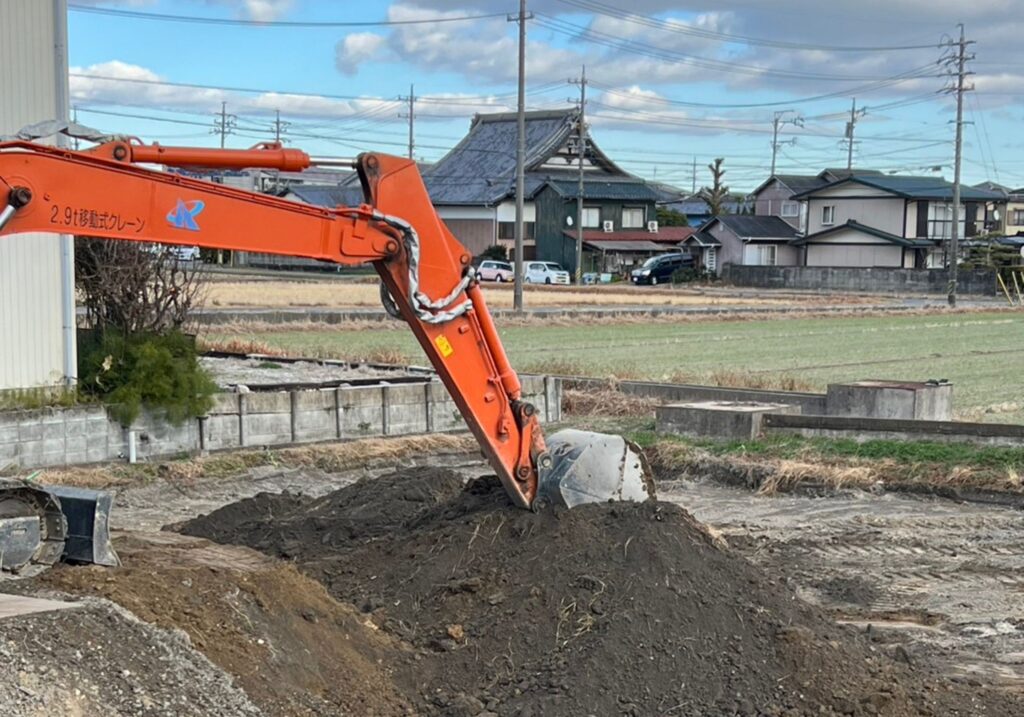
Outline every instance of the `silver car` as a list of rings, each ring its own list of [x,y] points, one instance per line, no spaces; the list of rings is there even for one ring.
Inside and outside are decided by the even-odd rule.
[[[555,284],[566,285],[570,284],[570,274],[558,264],[553,262],[530,261],[532,262],[527,262],[524,275],[524,283]]]

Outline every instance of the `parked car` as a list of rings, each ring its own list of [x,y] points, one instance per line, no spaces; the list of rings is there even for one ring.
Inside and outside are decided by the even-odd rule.
[[[172,254],[182,261],[198,261],[200,258],[200,248],[197,246],[171,246],[170,249]]]
[[[514,270],[511,264],[507,262],[495,260],[485,260],[480,263],[477,273],[481,281],[510,282],[514,280]]]
[[[553,262],[544,262],[533,261],[527,262],[524,275],[524,279],[525,283],[559,284],[567,285],[570,283],[570,278],[569,273],[558,264]]]
[[[166,253],[180,261],[196,261],[200,260],[200,248],[197,246],[166,245],[162,244],[153,243],[144,245],[144,249],[152,254],[159,255]]]
[[[695,267],[695,260],[691,254],[678,252],[649,257],[638,269],[631,271],[631,279],[634,284],[645,284],[656,285],[660,283],[670,283],[674,273],[682,269]]]

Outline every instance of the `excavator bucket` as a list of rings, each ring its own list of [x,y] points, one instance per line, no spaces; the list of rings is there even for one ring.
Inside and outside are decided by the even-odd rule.
[[[111,567],[119,566],[120,562],[111,544],[109,528],[109,518],[114,498],[110,492],[63,486],[47,486],[46,490],[59,500],[60,508],[66,520],[67,532],[62,560],[73,563],[89,563]]]
[[[655,498],[655,485],[649,468],[639,447],[620,436],[572,429],[565,429],[546,438],[548,460],[541,463],[538,493],[542,501],[569,508],[588,503],[615,501],[642,501]]]

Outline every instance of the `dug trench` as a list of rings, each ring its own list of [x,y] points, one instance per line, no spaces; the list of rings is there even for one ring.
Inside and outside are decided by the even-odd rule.
[[[255,671],[284,682],[299,672],[320,701],[291,699],[287,711],[268,710],[268,714],[316,714],[484,716],[689,715],[1004,715],[1024,713],[1024,701],[1014,695],[946,681],[921,666],[909,665],[798,599],[789,585],[725,548],[682,508],[669,503],[603,504],[536,514],[514,509],[495,479],[471,480],[444,469],[418,469],[361,481],[319,498],[261,494],[174,527],[183,534],[250,548],[290,563],[284,594],[270,595],[265,587],[249,586],[249,597],[270,613],[280,609],[292,620],[238,661],[210,658],[236,675],[251,694]],[[340,697],[351,689],[357,694],[346,703]],[[331,648],[333,640],[342,640],[346,649]]]

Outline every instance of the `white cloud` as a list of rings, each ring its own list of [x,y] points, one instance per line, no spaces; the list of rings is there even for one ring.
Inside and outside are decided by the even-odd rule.
[[[206,0],[207,4],[233,8],[237,16],[261,22],[267,22],[278,20],[288,12],[294,4],[294,0]],[[74,0],[79,4],[116,7],[120,6],[136,8],[155,5],[158,0]]]
[[[361,32],[348,35],[336,45],[336,66],[339,71],[348,76],[355,75],[363,62],[379,58],[387,40],[384,36],[370,32]]]
[[[240,0],[217,0],[223,4],[240,5],[240,10],[250,19],[262,22],[268,22],[277,20],[286,14],[291,8],[294,0]]]

